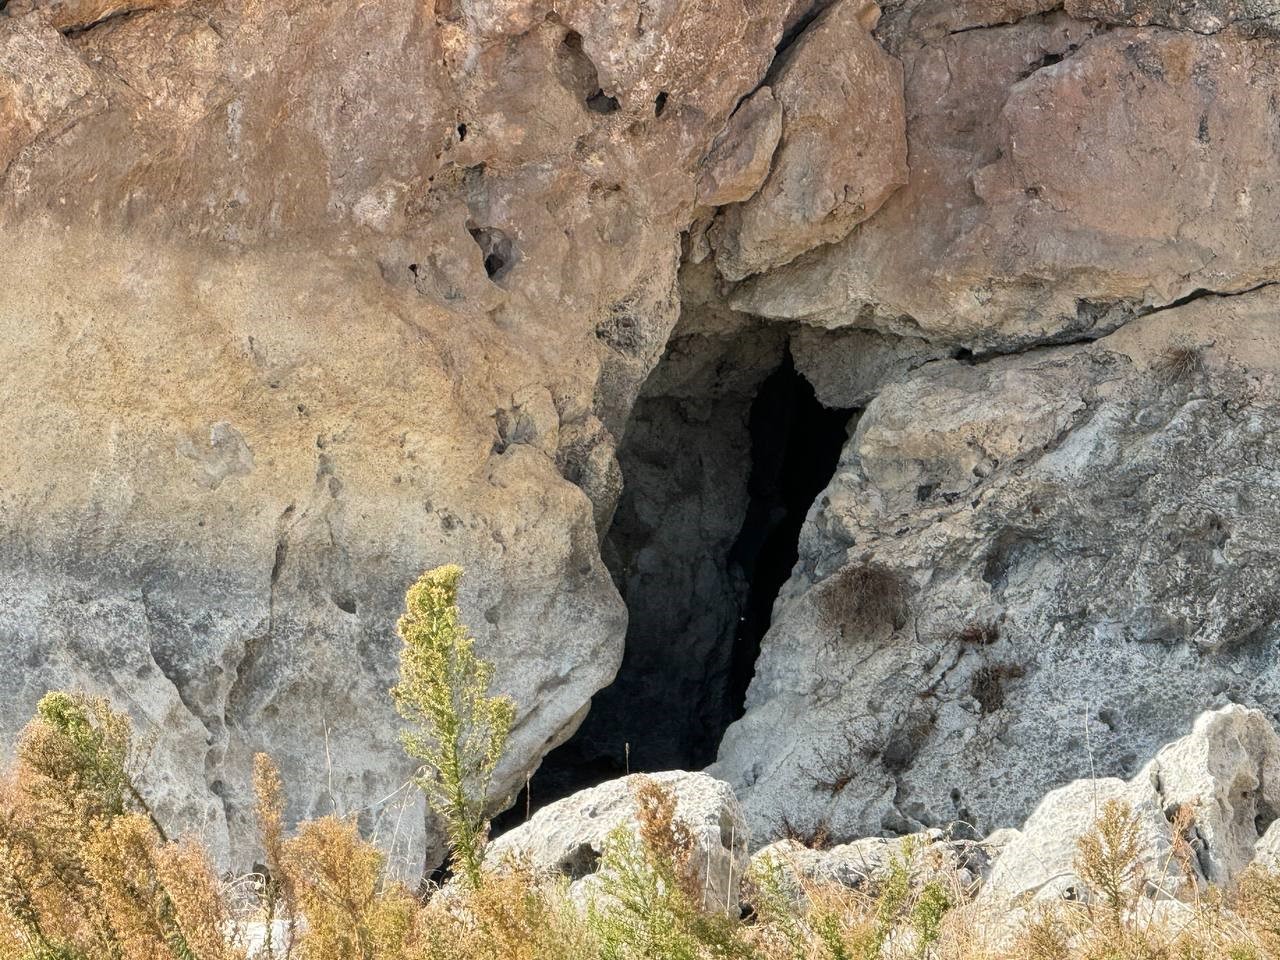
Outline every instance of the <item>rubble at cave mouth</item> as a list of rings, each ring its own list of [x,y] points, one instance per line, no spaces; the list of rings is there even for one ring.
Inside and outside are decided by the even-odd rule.
[[[590,712],[576,735],[548,756],[530,783],[531,801],[523,794],[495,827],[515,826],[532,810],[588,786],[630,772],[702,768],[713,761],[724,729],[743,714],[746,695],[774,601],[797,560],[799,534],[808,510],[834,473],[854,411],[823,408],[807,380],[796,370],[785,341],[776,331],[757,331],[732,338],[697,337],[668,348],[686,362],[691,349],[706,353],[707,393],[668,391],[661,364],[641,394],[619,451],[626,486],[602,552],[631,613],[624,662],[613,684],[595,696]],[[727,365],[737,366],[737,384],[727,387],[720,380]]]

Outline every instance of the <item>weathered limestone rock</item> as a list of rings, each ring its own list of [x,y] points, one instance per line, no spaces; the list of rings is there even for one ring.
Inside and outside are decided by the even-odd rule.
[[[765,79],[790,3],[464,2],[432,5],[400,0],[362,7],[230,0],[122,11],[120,4],[13,2],[0,15],[0,221],[7,257],[0,293],[0,433],[13,440],[0,475],[0,732],[8,742],[48,687],[82,686],[110,695],[163,737],[147,776],[160,813],[175,829],[197,829],[236,867],[254,860],[248,774],[255,751],[274,754],[291,792],[290,817],[352,811],[408,871],[420,869],[436,834],[415,806],[388,696],[398,646],[392,630],[405,588],[423,568],[450,560],[464,565],[463,613],[520,712],[495,795],[510,792],[541,755],[568,736],[619,664],[626,616],[597,546],[620,490],[615,440],[677,317],[678,236],[692,218],[704,158],[740,101]]]
[[[926,362],[950,357],[952,350],[917,338],[886,335],[874,331],[847,328],[836,331],[828,331],[802,326],[790,336],[789,346],[797,368],[813,384],[818,397],[824,406],[835,408],[862,408],[886,385],[901,379]]]
[[[951,840],[940,830],[931,830],[905,837],[889,838],[865,838],[823,850],[812,849],[794,840],[775,841],[756,852],[751,859],[751,872],[754,877],[760,871],[774,872],[786,894],[797,899],[804,896],[804,884],[833,884],[873,894],[891,875],[895,868],[905,870],[915,883],[923,883],[936,876],[946,875],[948,883],[957,883],[963,890],[976,890],[989,867],[991,858],[986,847],[974,841]]]
[[[725,132],[718,140],[709,154],[698,184],[698,201],[708,206],[716,206],[748,200],[757,191],[768,175],[773,155],[781,136],[783,108],[766,85],[753,94],[734,113]]]
[[[1208,36],[1160,29],[1100,29],[1098,23],[1057,14],[1029,17],[1013,24],[933,36],[900,22],[916,9],[908,4],[885,29],[904,62],[912,181],[841,243],[818,249],[748,282],[730,296],[735,308],[829,327],[866,326],[980,349],[1003,348],[1050,339],[1097,335],[1148,309],[1168,305],[1198,291],[1239,292],[1268,280],[1280,271],[1280,211],[1268,186],[1280,171],[1270,137],[1272,105],[1280,86],[1270,39],[1232,30]]]
[[[1142,26],[1154,25],[1191,30],[1200,33],[1214,33],[1234,23],[1240,23],[1247,28],[1266,25],[1274,26],[1280,18],[1280,4],[1273,0],[1199,0],[1189,3],[1172,0],[1066,0],[1065,8],[1072,16],[1114,23]]]
[[[50,25],[60,31],[85,29],[109,18],[140,11],[185,6],[191,0],[11,0],[7,8],[11,16],[20,16],[34,12]]]
[[[726,278],[735,280],[783,264],[811,248],[842,239],[854,225],[870,217],[907,178],[905,120],[903,114],[902,65],[882,50],[870,33],[879,8],[865,0],[841,0],[827,11],[786,51],[772,83],[773,94],[783,107],[782,136],[768,179],[752,199],[724,210],[710,232],[719,269]]]
[[[981,833],[1019,823],[1050,788],[1090,774],[1128,777],[1204,708],[1229,701],[1268,708],[1280,699],[1280,673],[1275,669],[1276,599],[1270,576],[1278,540],[1275,429],[1280,423],[1280,296],[1274,287],[1235,297],[1209,297],[1149,315],[1096,342],[970,364],[949,360],[930,362],[882,390],[866,408],[834,479],[810,513],[793,576],[777,601],[742,720],[728,730],[712,773],[732,783],[744,800],[755,837],[776,835],[783,817],[800,830],[824,826],[836,840],[966,821]]]
[[[93,76],[56,30],[32,20],[22,20],[7,29],[0,29],[0,176],[21,150],[47,131],[59,132],[73,121],[93,87]]]
[[[232,866],[253,861],[248,772],[255,751],[275,754],[292,789],[290,817],[349,811],[411,871],[438,837],[413,798],[386,691],[395,676],[394,622],[405,587],[425,566],[462,562],[464,615],[521,711],[495,793],[511,792],[546,752],[570,736],[622,660],[626,615],[600,547],[638,560],[616,580],[636,592],[667,584],[681,560],[680,598],[727,598],[726,604],[647,622],[663,642],[631,654],[674,677],[649,703],[683,702],[653,722],[664,743],[701,736],[736,714],[725,644],[686,641],[694,626],[736,643],[733,605],[747,590],[722,556],[741,534],[751,396],[787,353],[829,408],[865,412],[826,491],[814,504],[741,718],[722,743],[716,772],[732,782],[761,843],[786,820],[848,838],[970,821],[978,831],[1020,823],[1045,793],[1090,771],[1125,779],[1206,706],[1280,703],[1276,591],[1280,448],[1280,209],[1274,104],[1280,96],[1272,0],[902,0],[880,9],[862,0],[392,0],[361,6],[244,0],[129,5],[121,0],[11,0],[0,12],[0,220],[6,255],[0,312],[0,584],[0,738],[9,742],[46,688],[78,686],[109,694],[162,736],[147,783],[166,822],[201,831]],[[1205,877],[1234,875],[1272,813],[1271,772],[1208,734],[1211,754],[1168,754],[1189,796],[1207,797]],[[630,428],[633,454],[625,478],[616,450]],[[1267,736],[1236,731],[1251,758]],[[624,481],[635,495],[613,522]]]
[[[1199,716],[1191,734],[1167,745],[1128,783],[1115,779],[1081,780],[1051,792],[1036,809],[1016,837],[1005,845],[980,896],[987,900],[1058,899],[1069,892],[1080,898],[1086,894],[1074,869],[1080,837],[1091,830],[1108,799],[1128,805],[1139,826],[1140,864],[1154,897],[1173,897],[1183,884],[1184,866],[1173,853],[1178,840],[1186,843],[1187,865],[1198,880],[1226,888],[1254,859],[1260,835],[1275,818],[1280,800],[1280,739],[1263,713],[1233,705]],[[1175,838],[1173,820],[1184,806],[1193,820],[1186,836]]]
[[[643,780],[635,775],[603,783],[565,798],[538,811],[528,822],[496,838],[485,855],[491,864],[501,864],[504,858],[515,856],[540,871],[559,873],[578,882],[591,879],[598,869],[607,836],[620,826],[637,831],[635,791]],[[738,801],[729,786],[701,773],[671,772],[650,775],[653,781],[670,791],[676,799],[675,818],[689,829],[695,846],[693,862],[703,874],[705,907],[713,911],[738,910],[737,887],[747,871],[750,838]]]
[[[1254,855],[1254,862],[1265,869],[1280,870],[1280,821],[1273,821],[1257,842]]]

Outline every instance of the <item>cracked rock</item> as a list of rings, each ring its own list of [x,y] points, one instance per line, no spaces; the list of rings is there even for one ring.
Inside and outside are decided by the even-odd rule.
[[[991,28],[899,41],[905,68],[911,180],[845,239],[749,280],[730,296],[736,309],[828,327],[864,326],[984,350],[1103,334],[1145,309],[1169,305],[1199,290],[1229,293],[1252,287],[1280,273],[1280,209],[1269,186],[1280,172],[1271,136],[1280,80],[1270,38],[1225,30],[1212,36],[1155,29],[1114,28],[1054,12]]]
[[[735,280],[784,264],[809,249],[842,239],[856,224],[871,217],[894,191],[907,182],[907,150],[903,98],[902,65],[880,47],[870,32],[877,6],[864,0],[842,0],[821,14],[785,53],[771,80],[773,94],[782,107],[782,134],[768,179],[751,200],[725,209],[711,231],[717,266],[724,277]]]
[[[1058,899],[1069,892],[1082,898],[1087,891],[1075,871],[1078,838],[1090,830],[1109,799],[1128,804],[1139,826],[1139,858],[1155,896],[1174,898],[1185,883],[1184,869],[1189,869],[1197,883],[1228,887],[1254,859],[1256,847],[1280,808],[1280,738],[1263,712],[1230,705],[1198,717],[1190,734],[1165,746],[1132,780],[1104,779],[1078,781],[1048,793],[1015,837],[1006,842],[981,896],[985,900]],[[1173,821],[1184,806],[1190,819],[1185,836],[1175,838]],[[1185,866],[1174,853],[1175,842],[1185,845],[1189,858]]]
[[[783,108],[766,85],[754,93],[738,109],[731,118],[728,127],[714,145],[698,183],[698,201],[708,206],[716,206],[748,200],[757,191],[768,175],[774,152],[781,136]]]
[[[1276,287],[1234,297],[1208,297],[1149,315],[1098,341],[967,363],[945,360],[926,363],[878,393],[868,406],[801,535],[799,561],[777,600],[742,719],[728,729],[712,771],[740,791],[755,836],[776,837],[784,819],[799,829],[822,828],[836,840],[966,821],[982,833],[1019,823],[1051,787],[1089,774],[1129,777],[1202,709],[1228,700],[1265,709],[1280,700],[1280,673],[1274,666],[1278,611],[1270,574],[1280,533],[1273,436],[1280,421]]]

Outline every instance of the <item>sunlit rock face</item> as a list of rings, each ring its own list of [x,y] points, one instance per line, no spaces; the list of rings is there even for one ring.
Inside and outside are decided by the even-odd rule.
[[[622,482],[614,451],[633,400],[677,320],[680,234],[692,219],[701,163],[738,105],[765,77],[790,12],[786,3],[376,3],[167,3],[16,0],[0,13],[0,208],[7,260],[0,296],[0,422],[11,447],[0,473],[1,728],[10,742],[44,689],[79,685],[108,694],[161,735],[146,777],[166,819],[204,832],[224,856],[251,863],[248,774],[254,751],[274,754],[291,789],[292,816],[351,811],[414,869],[435,836],[404,784],[414,768],[401,754],[387,690],[396,675],[395,617],[407,585],[426,567],[450,560],[464,564],[463,612],[521,711],[498,783],[500,794],[580,722],[592,694],[612,679],[622,655],[626,613],[598,552]]]
[[[0,594],[0,736],[9,744],[46,688],[79,686],[109,695],[158,736],[146,782],[167,822],[202,832],[229,863],[253,863],[248,774],[255,751],[274,754],[291,789],[290,816],[353,812],[408,873],[439,862],[439,837],[411,790],[390,703],[403,589],[427,566],[463,564],[462,611],[520,713],[494,793],[503,798],[579,728],[597,692],[610,720],[593,759],[622,773],[646,728],[732,785],[760,845],[785,824],[845,839],[970,822],[979,830],[1020,823],[1049,789],[1086,774],[1130,776],[1201,711],[1231,699],[1276,714],[1277,390],[1280,246],[1277,11],[1269,0],[1114,3],[1102,0],[713,0],[392,0],[374,5],[248,1],[12,0],[0,10],[0,222],[6,242],[0,320]],[[770,466],[806,478],[817,465],[822,493],[760,509],[753,478]],[[843,452],[787,459],[803,429],[830,419]],[[768,409],[779,375],[820,410],[789,420]]]

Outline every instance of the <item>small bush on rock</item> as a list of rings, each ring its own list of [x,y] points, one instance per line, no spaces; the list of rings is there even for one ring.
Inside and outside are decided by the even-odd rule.
[[[901,575],[878,566],[853,564],[843,568],[824,584],[819,594],[819,614],[825,626],[838,631],[847,639],[885,627],[895,631],[906,623],[909,612],[909,594]]]

